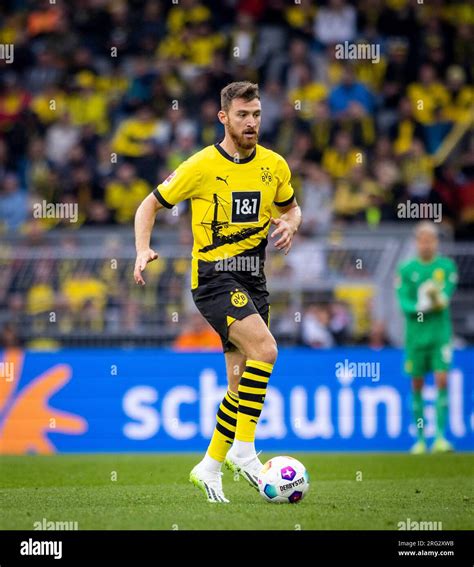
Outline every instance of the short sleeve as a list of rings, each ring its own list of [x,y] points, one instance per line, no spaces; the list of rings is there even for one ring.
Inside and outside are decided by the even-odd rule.
[[[421,311],[417,305],[417,299],[414,294],[409,277],[409,264],[404,264],[399,267],[396,278],[396,286],[398,299],[401,309],[405,315],[414,315],[417,311]]]
[[[188,159],[179,166],[174,172],[169,175],[167,179],[156,188],[153,193],[159,202],[165,207],[170,209],[177,204],[194,196],[199,186],[201,179],[201,175],[194,162]]]
[[[291,173],[288,165],[286,161],[282,158],[280,165],[279,171],[277,173],[278,181],[278,185],[274,201],[275,205],[280,207],[284,207],[290,204],[295,198],[294,191],[291,184]]]

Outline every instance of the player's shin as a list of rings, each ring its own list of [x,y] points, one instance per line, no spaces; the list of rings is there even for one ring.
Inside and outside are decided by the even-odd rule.
[[[255,449],[254,445],[256,428],[264,403],[268,382],[273,368],[272,364],[264,362],[252,360],[247,360],[245,370],[241,378],[238,390],[239,396],[239,404],[234,446],[235,455],[242,458],[255,454]]]
[[[416,390],[412,392],[412,405],[417,435],[417,439],[420,441],[424,441],[424,422],[423,401],[422,394],[421,390]]]
[[[225,396],[219,407],[217,414],[217,421],[211,441],[203,461],[204,466],[210,470],[220,470],[222,464],[230,447],[233,443],[237,424],[238,395],[228,390]]]
[[[446,426],[448,407],[448,395],[446,387],[438,387],[437,397],[436,404],[436,438],[444,438]]]

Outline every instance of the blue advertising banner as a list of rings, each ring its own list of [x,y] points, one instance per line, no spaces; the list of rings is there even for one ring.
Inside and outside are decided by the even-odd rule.
[[[54,352],[2,351],[0,357],[0,454],[75,452],[204,451],[212,434],[217,408],[226,390],[224,358],[221,354],[179,353],[162,349],[126,350],[73,349]],[[412,443],[415,432],[411,417],[409,380],[402,372],[403,356],[401,351],[392,348],[379,351],[362,348],[346,348],[329,350],[282,349],[272,376],[262,416],[257,429],[258,449],[277,451],[406,451]],[[456,351],[449,379],[449,406],[448,437],[458,450],[472,450],[474,421],[473,402],[474,349]],[[429,440],[434,435],[436,389],[430,376],[425,387],[425,432]]]

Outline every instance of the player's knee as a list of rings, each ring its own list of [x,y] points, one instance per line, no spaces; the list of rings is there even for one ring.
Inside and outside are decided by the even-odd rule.
[[[272,364],[276,362],[278,351],[276,342],[272,335],[270,336],[259,345],[258,352],[259,350],[258,356],[258,360]]]
[[[422,378],[416,378],[412,379],[412,389],[413,391],[418,392],[422,390],[423,388],[424,383],[424,379]]]

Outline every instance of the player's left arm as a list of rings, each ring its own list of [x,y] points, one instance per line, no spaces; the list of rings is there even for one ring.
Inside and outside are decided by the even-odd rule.
[[[274,201],[277,210],[281,213],[279,218],[271,218],[271,223],[277,227],[270,236],[273,238],[279,236],[273,245],[284,252],[287,255],[291,247],[294,234],[297,232],[302,220],[301,210],[297,203],[291,181],[291,173],[288,165],[284,159],[280,158],[277,171],[278,185]]]
[[[301,224],[302,220],[301,210],[295,199],[293,199],[292,203],[284,207],[277,206],[277,208],[281,213],[280,218],[271,218],[271,222],[278,228],[271,234],[272,239],[273,237],[280,236],[278,240],[273,245],[284,252],[286,256],[291,248],[293,237]]]
[[[448,306],[456,288],[458,280],[458,275],[456,265],[451,259],[447,260],[446,273],[444,285],[442,289],[438,288],[438,292],[434,299],[435,305],[435,309],[443,309]]]

